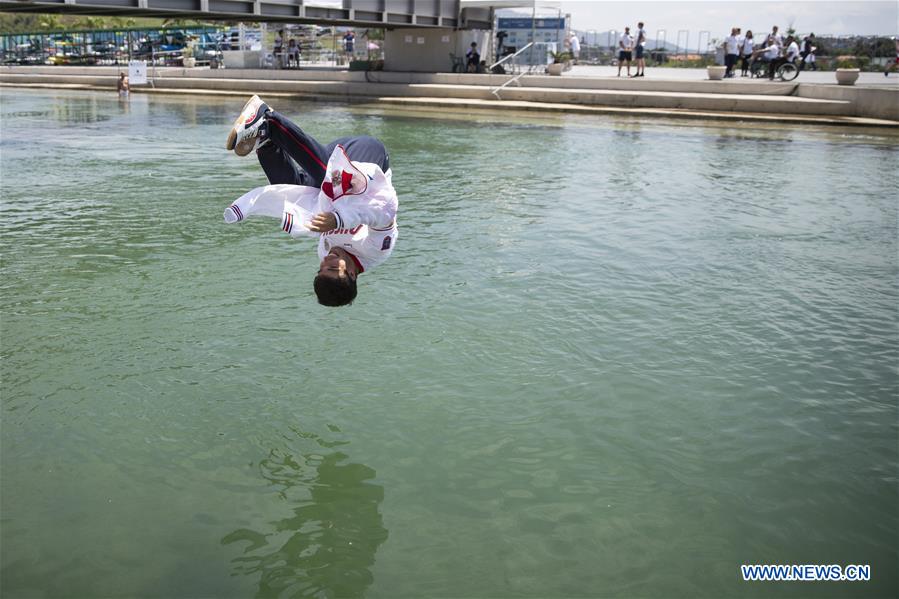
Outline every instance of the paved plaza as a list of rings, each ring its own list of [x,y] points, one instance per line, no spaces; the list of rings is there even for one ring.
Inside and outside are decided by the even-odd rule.
[[[660,67],[654,68],[647,65],[645,79],[684,81],[708,80],[706,69],[702,68],[672,68]],[[616,78],[618,67],[612,66],[574,65],[572,69],[563,73],[562,77],[601,77]],[[885,78],[881,72],[862,72],[855,85],[874,86],[891,86],[899,89],[899,69]],[[835,73],[831,71],[802,71],[793,83],[831,84],[835,83]],[[753,82],[757,83],[764,80],[749,78],[741,78],[738,70],[737,77],[725,81],[730,82]],[[623,67],[621,78],[625,78],[626,69]],[[632,72],[636,71],[632,65]]]

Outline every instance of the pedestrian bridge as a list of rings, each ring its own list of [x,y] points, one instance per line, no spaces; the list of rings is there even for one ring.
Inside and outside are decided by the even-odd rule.
[[[169,18],[191,18],[205,20],[273,21],[277,22],[388,28],[436,28],[491,29],[493,12],[488,8],[476,7],[462,8],[460,0],[209,0],[0,0],[0,11],[11,12],[60,13],[113,16],[135,16]]]

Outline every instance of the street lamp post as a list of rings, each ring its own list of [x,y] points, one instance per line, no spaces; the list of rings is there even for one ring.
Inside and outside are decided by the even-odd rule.
[[[683,46],[684,52],[684,56],[685,60],[688,50],[687,48],[689,40],[689,30],[679,30],[677,34],[676,55],[678,55],[681,47],[680,42],[682,33],[684,37],[684,42]]]

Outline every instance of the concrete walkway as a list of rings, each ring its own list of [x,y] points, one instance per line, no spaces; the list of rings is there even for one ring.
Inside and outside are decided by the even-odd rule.
[[[456,112],[478,110],[510,110],[548,112],[561,112],[581,114],[654,117],[714,120],[756,123],[831,125],[866,127],[899,128],[899,123],[885,120],[843,116],[793,115],[752,113],[737,113],[708,110],[639,107],[635,108],[628,108],[543,102],[477,100],[449,98],[379,98],[379,103],[423,110]]]
[[[529,75],[495,95],[496,88],[509,81],[510,75],[379,72],[364,73],[333,69],[305,69],[294,71],[253,69],[152,68],[153,88],[133,87],[136,93],[202,93],[247,95],[251,93],[348,102],[373,102],[426,109],[441,107],[452,111],[510,109],[605,114],[625,114],[718,119],[887,127],[899,127],[899,77],[884,78],[888,84],[843,87],[832,84],[785,83],[754,79],[707,80],[705,69],[657,69],[658,75],[671,76],[666,79],[648,77],[631,79],[615,76],[616,67],[575,66],[561,77]],[[114,90],[119,67],[0,67],[0,85],[54,88]],[[810,73],[819,79],[834,73]]]
[[[647,66],[645,80],[674,81],[701,81],[708,80],[706,70],[698,68],[664,68]],[[617,78],[617,66],[574,65],[572,69],[563,73],[562,77],[584,77]],[[886,86],[899,90],[899,70],[890,73],[886,78],[881,72],[862,72],[855,86]],[[835,84],[835,74],[831,71],[802,71],[794,82],[806,84]],[[741,78],[738,71],[736,77],[727,81],[731,83],[757,83],[764,80],[749,78]],[[621,78],[625,78],[626,71],[623,67]],[[634,67],[630,72],[635,73]]]

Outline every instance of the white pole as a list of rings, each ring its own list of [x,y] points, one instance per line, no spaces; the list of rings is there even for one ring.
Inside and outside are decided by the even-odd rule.
[[[532,11],[532,29],[531,42],[532,44],[529,51],[529,70],[533,68],[534,65],[533,52],[536,42],[536,0],[533,0]]]

